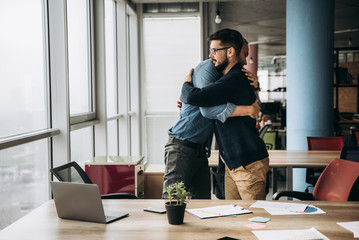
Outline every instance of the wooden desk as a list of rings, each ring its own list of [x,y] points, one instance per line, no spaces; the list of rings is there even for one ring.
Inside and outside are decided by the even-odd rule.
[[[273,216],[262,209],[252,209],[248,207],[255,201],[211,200],[190,200],[186,208],[193,208],[231,204],[236,204],[251,210],[254,214],[241,215],[234,217],[224,217],[208,219],[200,219],[187,213],[186,212],[183,225],[168,225],[166,214],[159,214],[144,212],[143,208],[150,206],[163,209],[165,200],[103,200],[105,209],[111,211],[128,211],[130,216],[109,224],[102,224],[59,219],[56,214],[54,202],[50,200],[24,217],[20,219],[0,232],[0,239],[19,239],[23,240],[30,239],[44,240],[61,239],[112,239],[172,239],[217,239],[226,236],[245,240],[257,239],[250,229],[244,226],[252,222],[247,219],[257,216],[272,218],[262,230],[308,229],[313,227],[331,239],[341,240],[353,239],[353,233],[338,225],[337,222],[359,221],[359,202],[310,202],[314,205],[324,210],[327,214],[309,215],[301,215]]]
[[[270,165],[274,170],[273,177],[274,175],[273,186],[273,192],[276,192],[277,188],[276,186],[277,182],[276,179],[275,168],[281,167],[285,167],[287,175],[286,184],[286,190],[292,190],[292,177],[293,179],[292,171],[293,167],[303,168],[312,167],[326,167],[331,160],[340,156],[340,151],[315,151],[313,150],[309,151],[305,150],[301,151],[281,150],[268,150],[269,155]],[[211,156],[209,159],[209,166],[216,166],[218,163],[218,150],[211,151]]]

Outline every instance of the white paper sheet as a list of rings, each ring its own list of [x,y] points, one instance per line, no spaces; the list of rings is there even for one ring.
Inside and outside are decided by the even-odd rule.
[[[337,224],[347,229],[348,230],[353,232],[354,234],[354,238],[359,238],[359,221],[355,221],[351,222],[338,222]]]
[[[279,202],[261,201],[257,201],[249,207],[254,208],[258,208],[273,209],[290,211],[297,212],[303,211],[307,208],[308,204],[294,203]]]
[[[294,211],[285,209],[283,210],[284,209],[265,208],[266,211],[272,215],[296,215],[300,214],[304,215],[319,214],[325,214],[326,212],[319,208],[312,205],[308,205],[308,207],[315,209],[316,211],[307,212],[299,211]]]
[[[218,206],[202,208],[190,209],[186,209],[187,212],[191,214],[200,218],[206,218],[221,217],[235,215],[252,213],[251,211],[247,210],[240,206],[236,205],[221,205],[223,206]]]
[[[287,230],[262,230],[252,231],[255,236],[260,240],[274,240],[272,239],[281,240],[297,240],[310,239],[314,239],[318,240],[319,239],[328,240],[330,239],[318,231],[313,227],[309,229]]]

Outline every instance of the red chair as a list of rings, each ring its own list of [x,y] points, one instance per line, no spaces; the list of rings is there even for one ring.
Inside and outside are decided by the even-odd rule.
[[[332,137],[307,137],[307,142],[308,150],[336,150],[340,151],[341,150],[343,145],[344,145],[344,140],[343,136],[334,136]]]
[[[307,142],[308,150],[336,150],[340,151],[341,150],[343,145],[344,145],[344,140],[343,136],[333,136],[331,137],[307,137]],[[316,183],[318,179],[324,168],[307,168],[306,175],[306,182],[314,186]],[[309,190],[307,186],[306,192],[310,191]]]
[[[308,200],[331,201],[347,201],[351,190],[354,183],[359,176],[359,162],[355,162],[336,158],[331,161],[325,169],[319,178],[315,186],[312,194],[303,192],[293,191],[284,191],[278,192],[273,195],[273,200],[278,200],[282,197],[291,197],[302,200]]]

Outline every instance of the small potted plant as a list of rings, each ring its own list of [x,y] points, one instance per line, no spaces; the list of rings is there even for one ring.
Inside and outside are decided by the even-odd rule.
[[[177,182],[173,184],[166,188],[167,196],[166,196],[169,200],[169,202],[166,202],[165,205],[167,213],[168,221],[171,224],[175,225],[182,224],[183,222],[184,215],[186,206],[186,201],[185,203],[186,198],[189,194],[190,193],[186,191],[186,188],[183,182]]]

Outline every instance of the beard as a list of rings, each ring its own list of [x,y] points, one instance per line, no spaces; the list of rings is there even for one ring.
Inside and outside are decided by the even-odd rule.
[[[228,63],[228,58],[226,57],[224,61],[220,64],[219,64],[216,66],[215,67],[218,72],[221,72],[228,66],[229,62]]]

